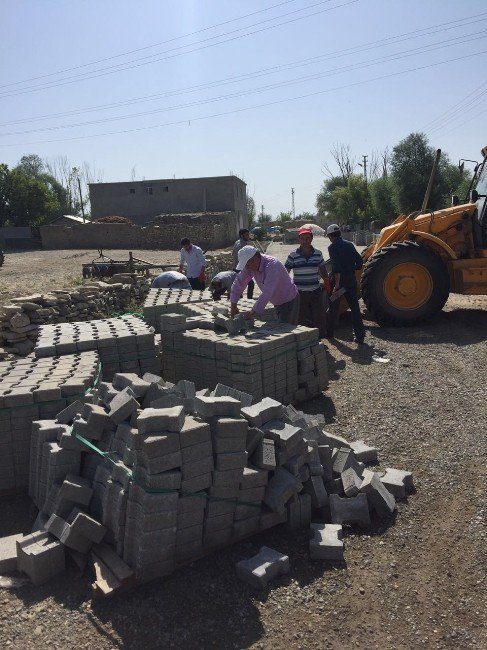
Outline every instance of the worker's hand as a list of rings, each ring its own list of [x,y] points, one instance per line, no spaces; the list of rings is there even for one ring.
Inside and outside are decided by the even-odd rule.
[[[257,313],[253,310],[249,310],[251,311],[245,313],[244,315],[244,319],[247,320],[252,320],[255,318],[256,314]]]
[[[201,271],[199,277],[198,275],[198,279],[200,282],[204,282],[206,277],[205,270],[204,266]]]
[[[231,303],[231,309],[230,314],[231,318],[234,318],[239,312],[238,308],[236,303]]]

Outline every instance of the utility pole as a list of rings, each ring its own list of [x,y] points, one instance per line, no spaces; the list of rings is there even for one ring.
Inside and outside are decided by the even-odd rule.
[[[365,220],[367,220],[368,216],[368,188],[367,183],[368,185],[367,174],[367,160],[368,156],[367,155],[363,155],[363,167],[364,171],[365,189],[366,193],[365,202],[365,211],[364,209],[365,215]]]
[[[366,185],[367,183],[367,160],[368,156],[367,155],[363,155],[363,160],[364,178]]]
[[[83,202],[81,186],[79,175],[77,177],[78,186],[79,190],[80,202],[81,210],[82,212],[83,222],[85,222],[85,216]]]
[[[295,218],[295,203],[294,199],[295,189],[293,188],[291,188],[292,200],[292,215],[293,221]]]
[[[264,205],[261,205],[261,223],[263,223],[264,213]]]

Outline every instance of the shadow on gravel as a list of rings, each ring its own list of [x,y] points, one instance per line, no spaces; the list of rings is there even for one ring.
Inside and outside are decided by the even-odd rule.
[[[307,401],[298,407],[303,409],[307,414],[312,415],[320,414],[325,417],[326,421],[332,421],[336,415],[336,409],[332,399],[326,395],[322,394],[312,399]]]
[[[450,311],[443,311],[425,324],[408,327],[384,327],[373,325],[369,327],[370,332],[377,338],[381,340],[417,345],[449,343],[459,346],[464,346],[482,342],[487,340],[487,311],[479,309],[458,309]]]

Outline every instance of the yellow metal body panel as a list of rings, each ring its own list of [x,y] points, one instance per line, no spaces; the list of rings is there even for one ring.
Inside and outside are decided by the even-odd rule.
[[[451,285],[451,292],[468,295],[487,295],[487,257],[474,259],[452,260],[446,264],[449,270]]]

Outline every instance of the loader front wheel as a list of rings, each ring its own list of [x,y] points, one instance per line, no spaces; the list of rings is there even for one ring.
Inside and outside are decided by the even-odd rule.
[[[364,268],[361,279],[361,292],[365,303],[379,323],[399,325],[412,325],[429,318],[442,309],[448,298],[450,287],[448,271],[441,258],[432,249],[410,241],[396,243],[381,249],[369,259]]]

